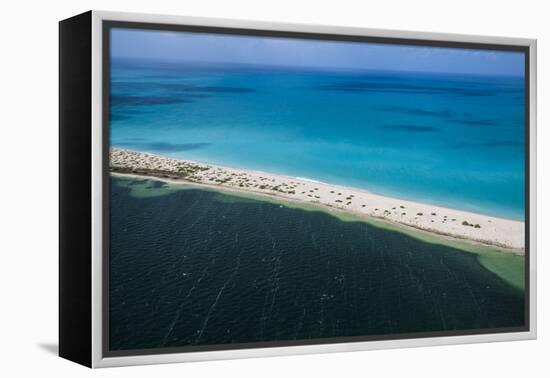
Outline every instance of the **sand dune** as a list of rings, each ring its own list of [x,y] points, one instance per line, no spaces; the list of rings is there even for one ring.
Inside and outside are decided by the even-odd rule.
[[[277,197],[328,207],[367,217],[372,217],[434,233],[509,249],[518,254],[524,254],[525,227],[523,222],[505,219],[428,204],[379,195],[363,190],[324,183],[304,178],[290,177],[262,172],[220,166],[185,160],[180,160],[116,148],[111,148],[111,171],[126,174],[153,176],[174,182],[190,183]]]

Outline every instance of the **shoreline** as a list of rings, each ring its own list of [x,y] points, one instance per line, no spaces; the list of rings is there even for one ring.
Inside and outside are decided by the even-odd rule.
[[[111,148],[110,172],[145,179],[150,178],[174,184],[195,185],[221,191],[228,191],[245,195],[253,195],[305,205],[358,217],[367,220],[372,220],[449,239],[501,249],[517,255],[524,255],[524,226],[523,222],[396,198],[383,196],[360,189],[324,183],[310,179],[271,174],[264,172],[225,167],[186,160],[180,160],[147,153],[137,152],[116,148]]]

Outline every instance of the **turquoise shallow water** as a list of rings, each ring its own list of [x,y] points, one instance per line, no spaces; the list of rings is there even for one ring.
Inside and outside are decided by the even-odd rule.
[[[328,71],[259,66],[199,65],[114,59],[112,63],[111,108],[111,145],[170,156],[290,175],[361,188],[388,195],[504,217],[522,220],[524,212],[524,78],[362,71]]]

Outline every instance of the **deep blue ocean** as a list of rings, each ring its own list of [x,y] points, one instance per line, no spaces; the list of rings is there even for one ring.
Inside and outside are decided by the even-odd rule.
[[[519,77],[475,76],[397,72],[307,70],[289,67],[244,66],[115,60],[111,61],[111,145],[169,156],[283,174],[365,189],[377,193],[520,220],[524,219],[524,79]]]

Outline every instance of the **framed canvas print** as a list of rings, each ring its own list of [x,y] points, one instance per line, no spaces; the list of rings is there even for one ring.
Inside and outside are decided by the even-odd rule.
[[[536,337],[535,190],[536,45],[535,40],[164,16],[91,11],[60,22],[60,355],[87,366],[97,367],[527,339]]]

